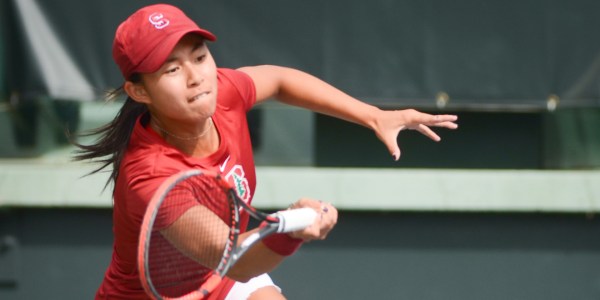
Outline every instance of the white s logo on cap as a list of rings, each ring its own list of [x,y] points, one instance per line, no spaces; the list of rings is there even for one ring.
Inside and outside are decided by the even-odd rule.
[[[164,17],[162,13],[154,13],[150,15],[148,21],[157,29],[162,29],[168,26],[169,24],[169,20],[165,18]]]

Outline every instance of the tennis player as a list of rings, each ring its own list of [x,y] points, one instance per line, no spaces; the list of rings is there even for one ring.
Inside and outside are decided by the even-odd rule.
[[[146,206],[157,188],[163,180],[181,170],[196,168],[218,171],[236,186],[239,197],[250,204],[256,185],[255,168],[246,115],[253,106],[267,99],[274,98],[282,102],[332,116],[370,128],[385,145],[395,161],[401,156],[396,137],[403,129],[415,129],[435,141],[441,138],[428,127],[433,126],[455,129],[457,117],[453,115],[432,115],[412,110],[385,111],[357,100],[315,77],[298,70],[268,65],[245,67],[236,70],[217,67],[208,46],[217,39],[212,33],[200,27],[175,6],[160,4],[144,7],[132,14],[117,28],[113,45],[113,57],[124,77],[124,84],[115,94],[125,92],[127,96],[125,103],[113,121],[87,134],[91,135],[100,134],[100,138],[92,145],[81,145],[75,159],[102,162],[97,172],[112,164],[113,169],[109,181],[114,183],[113,197],[114,201],[113,223],[114,241],[112,260],[96,295],[96,299],[146,299],[136,268],[136,253],[139,231]],[[275,235],[266,239],[247,254],[252,257],[236,264],[226,280],[211,294],[210,299],[284,299],[281,291],[266,274],[292,253],[305,241],[324,239],[337,222],[337,211],[333,206],[313,199],[304,198],[294,203],[292,207],[311,207],[321,213],[316,225],[299,232]],[[246,215],[242,220],[244,229],[248,219]]]

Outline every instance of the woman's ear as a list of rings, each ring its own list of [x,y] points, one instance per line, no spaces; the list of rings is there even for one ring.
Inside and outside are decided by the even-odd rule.
[[[141,84],[137,84],[130,81],[126,81],[123,87],[123,88],[128,95],[130,97],[135,101],[141,103],[146,103],[146,104],[150,103],[150,98],[146,91],[144,86]]]

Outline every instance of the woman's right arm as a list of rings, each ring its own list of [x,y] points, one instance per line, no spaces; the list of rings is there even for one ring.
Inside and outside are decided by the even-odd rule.
[[[172,244],[183,253],[209,268],[215,269],[220,261],[229,233],[229,227],[207,208],[200,204],[189,209],[167,228],[161,230],[161,234]],[[274,269],[284,260],[286,256],[278,254],[264,243],[260,242],[251,247],[229,271],[226,275],[234,280],[243,282]],[[303,230],[291,233],[290,236],[296,239],[309,240],[324,239],[337,222],[337,210],[332,206],[327,204],[326,209],[321,201],[309,199],[302,199],[294,204],[292,208],[311,207],[319,211],[320,215],[312,225]],[[239,235],[238,244],[244,241],[247,237],[259,229],[254,229]],[[199,241],[198,236],[203,238]]]

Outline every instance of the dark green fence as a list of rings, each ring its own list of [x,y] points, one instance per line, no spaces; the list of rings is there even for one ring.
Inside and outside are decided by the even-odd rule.
[[[599,106],[600,92],[598,88],[600,43],[598,36],[600,2],[591,0],[459,1],[429,0],[375,1],[291,1],[267,0],[258,2],[209,0],[197,2],[173,1],[199,23],[216,33],[219,39],[212,47],[219,65],[233,67],[251,64],[279,64],[297,67],[318,75],[356,96],[380,105],[436,107],[436,95],[448,95],[446,106],[456,108],[521,109],[544,108],[549,97],[558,97],[559,106]],[[10,0],[1,14],[7,29],[10,80],[8,89],[44,93],[51,89],[39,66],[52,63],[43,60],[36,47],[41,47],[59,57],[63,51],[70,62],[61,62],[56,68],[72,63],[96,92],[120,85],[120,76],[111,60],[110,50],[114,31],[121,20],[139,7],[152,1],[83,1],[64,0],[20,1]],[[43,37],[45,43],[37,44],[35,40]]]
[[[599,122],[600,90],[600,41],[598,37],[600,2],[591,0],[457,1],[432,0],[322,1],[224,1],[173,1],[200,24],[214,32],[219,40],[210,47],[219,65],[229,67],[258,64],[279,64],[306,70],[332,83],[356,97],[386,108],[414,107],[432,112],[457,112],[461,117],[459,131],[444,134],[444,144],[434,146],[426,140],[403,135],[401,141],[407,150],[419,148],[418,155],[406,156],[402,166],[411,167],[550,168],[594,168],[600,166],[600,135],[595,132]],[[13,99],[0,113],[1,138],[9,142],[0,148],[0,156],[35,156],[64,143],[63,130],[77,128],[79,101],[90,97],[100,99],[106,90],[120,85],[122,79],[110,56],[114,29],[130,13],[151,1],[88,1],[56,0],[22,1],[10,0],[0,3],[1,34],[0,41],[0,99]],[[357,160],[356,153],[383,153],[378,144],[364,141],[372,137],[353,126],[318,117],[315,129],[316,138],[315,161],[317,165],[387,166],[386,155],[363,155]],[[321,142],[336,138],[341,129],[348,138],[325,148],[320,148]],[[346,155],[339,155],[343,149],[353,149]],[[43,130],[51,128],[52,134],[39,133]]]

